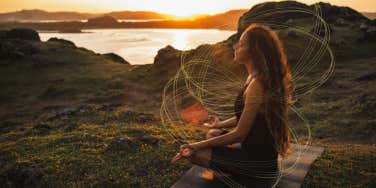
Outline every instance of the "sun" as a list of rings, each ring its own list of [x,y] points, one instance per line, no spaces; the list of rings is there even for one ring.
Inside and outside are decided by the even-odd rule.
[[[164,14],[168,14],[173,16],[177,18],[178,19],[185,18],[189,18],[196,14],[200,14],[200,12],[196,10],[192,7],[191,6],[185,7],[176,6],[176,7],[168,9],[167,9],[164,7],[159,8],[157,11]]]

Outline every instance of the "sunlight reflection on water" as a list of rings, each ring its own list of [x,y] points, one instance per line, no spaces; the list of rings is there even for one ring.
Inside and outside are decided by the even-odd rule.
[[[230,31],[211,29],[94,29],[92,30],[83,30],[83,33],[40,33],[41,39],[45,41],[52,37],[62,38],[74,42],[77,46],[86,48],[94,51],[98,53],[107,53],[112,52],[121,56],[132,64],[149,64],[153,63],[155,55],[157,54],[158,50],[168,45],[172,45],[173,47],[181,50],[186,49],[186,50],[194,48],[202,44],[207,43],[211,44],[225,40],[237,31]]]

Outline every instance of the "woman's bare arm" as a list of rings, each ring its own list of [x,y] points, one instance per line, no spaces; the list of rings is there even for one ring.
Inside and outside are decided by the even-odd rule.
[[[219,122],[215,127],[218,128],[233,127],[235,127],[237,125],[236,116],[234,116],[232,117],[227,119]]]
[[[190,144],[198,148],[205,148],[210,147],[221,146],[231,144],[238,142],[243,142],[249,132],[253,126],[253,123],[256,117],[256,115],[259,109],[261,104],[261,100],[260,100],[263,96],[264,91],[260,82],[253,80],[249,85],[246,92],[245,103],[244,109],[237,124],[236,128],[225,134],[207,139],[202,141]]]

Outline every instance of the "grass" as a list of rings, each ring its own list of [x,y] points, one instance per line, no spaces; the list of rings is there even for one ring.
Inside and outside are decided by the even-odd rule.
[[[375,145],[345,144],[318,144],[325,148],[323,155],[316,160],[312,165],[310,170],[307,175],[304,183],[301,187],[375,187],[376,183],[375,179],[376,173],[375,174],[376,166],[374,160],[376,156],[375,150],[376,146]]]
[[[13,182],[12,186],[25,185],[21,176],[25,174],[23,170],[28,169],[37,177],[41,176],[41,179],[35,178],[38,182],[37,187],[61,187],[65,186],[74,187],[84,187],[88,186],[99,187],[107,186],[124,187],[165,187],[172,184],[189,166],[187,161],[177,165],[170,165],[170,159],[176,153],[179,146],[167,133],[172,128],[165,128],[158,122],[141,123],[136,119],[122,115],[124,106],[120,106],[112,111],[91,110],[74,115],[68,115],[50,121],[46,120],[24,125],[17,128],[13,127],[13,131],[6,131],[1,134],[0,141],[1,160],[0,165],[3,169],[0,178],[1,182]],[[119,135],[130,138],[134,141],[127,149],[121,149],[109,150],[109,144],[113,138]],[[152,136],[159,139],[159,144],[149,144],[138,140],[138,138],[145,135]],[[196,128],[182,127],[181,131],[189,132],[196,137],[202,137]],[[42,122],[50,127],[46,130],[37,128]]]
[[[170,187],[191,166],[186,160],[173,165],[168,162],[180,146],[167,132],[174,130],[162,126],[158,119],[146,123],[142,116],[125,114],[126,110],[142,111],[158,117],[162,90],[164,85],[177,69],[173,64],[156,68],[151,65],[126,65],[113,62],[100,55],[86,49],[70,47],[58,42],[35,43],[39,52],[32,57],[28,56],[15,60],[0,60],[0,157],[0,181],[7,187],[155,187]],[[375,119],[373,115],[375,108],[375,79],[356,81],[357,79],[374,72],[376,59],[369,51],[375,47],[374,43],[356,43],[348,49],[334,49],[337,59],[334,75],[324,84],[315,90],[312,94],[300,99],[297,108],[310,122],[312,134],[312,144],[325,147],[323,155],[314,162],[304,182],[303,187],[374,187],[376,178],[375,169]],[[128,149],[108,150],[111,140],[119,135],[136,140]],[[203,139],[206,129],[187,127],[178,127],[177,131],[184,131],[196,140]],[[292,125],[300,135],[306,134],[299,119],[291,113]],[[144,135],[156,137],[161,141],[157,144],[150,144],[137,140]],[[68,109],[73,109],[73,114],[57,115]],[[289,45],[300,48],[296,41],[290,41]],[[345,34],[346,27],[337,29]],[[312,79],[312,74],[305,77],[306,81]]]

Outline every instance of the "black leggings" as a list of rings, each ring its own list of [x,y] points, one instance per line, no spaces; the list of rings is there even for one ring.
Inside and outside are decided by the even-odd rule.
[[[257,172],[263,171],[264,172],[277,173],[277,172],[278,163],[276,160],[273,170],[269,168],[262,167],[254,168],[249,168],[243,167],[238,165],[240,164],[235,162],[240,161],[247,161],[251,160],[252,153],[246,152],[241,149],[224,146],[219,146],[215,147],[212,147],[212,156],[209,162],[209,168],[215,171],[223,172],[224,173],[229,174],[232,179],[238,183],[247,187],[272,187],[276,180],[277,174],[275,174],[275,177],[261,178],[257,178]],[[223,129],[221,135],[230,131],[224,130]]]

